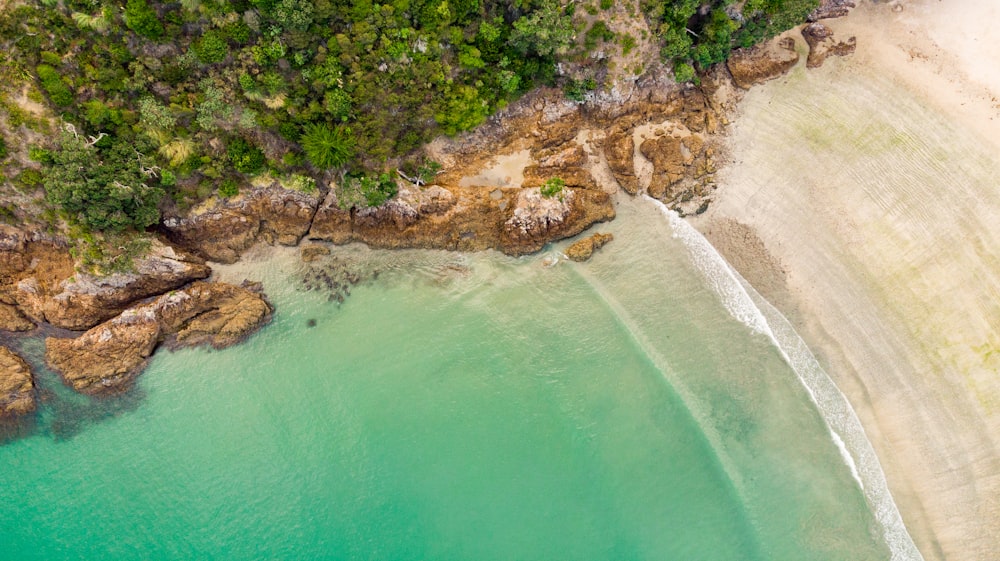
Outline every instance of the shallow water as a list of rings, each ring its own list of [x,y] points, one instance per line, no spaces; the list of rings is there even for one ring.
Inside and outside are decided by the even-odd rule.
[[[33,433],[0,447],[0,541],[5,559],[487,559],[869,560],[890,558],[880,527],[810,397],[770,340],[734,318],[693,264],[688,250],[652,204],[624,199],[611,230],[617,238],[589,263],[546,265],[558,252],[516,260],[490,253],[376,252],[357,247],[335,248],[334,260],[366,277],[339,306],[322,291],[302,290],[302,266],[292,252],[222,272],[232,278],[247,270],[262,280],[278,309],[273,323],[241,346],[223,351],[189,350],[158,354],[132,394],[98,403],[66,394],[48,377],[42,381],[56,393],[42,409]]]

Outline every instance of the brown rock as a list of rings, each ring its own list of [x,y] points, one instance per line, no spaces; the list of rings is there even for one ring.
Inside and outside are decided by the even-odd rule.
[[[34,384],[29,365],[19,356],[5,347],[0,347],[0,418],[22,415],[34,411],[36,404]]]
[[[258,241],[276,242],[283,245],[295,245],[309,232],[312,221],[320,202],[318,193],[310,194],[283,188],[276,184],[268,187],[253,189],[231,200],[218,200],[213,207],[181,217],[169,217],[163,223],[168,239],[207,259],[225,263],[235,262],[243,252]]]
[[[662,136],[645,140],[640,146],[640,151],[653,165],[653,172],[648,192],[654,198],[670,200],[677,196],[675,187],[685,178],[698,175],[704,171],[704,157],[705,144],[699,134],[681,138]]]
[[[616,214],[610,200],[610,195],[602,191],[564,189],[563,199],[542,197],[537,189],[523,189],[518,195],[512,215],[504,224],[500,244],[501,251],[510,255],[521,255],[539,251],[546,243],[575,235],[582,231],[593,223],[613,219]]]
[[[160,339],[161,329],[154,312],[148,305],[127,310],[117,317],[91,329],[75,339],[63,339],[51,337],[46,339],[46,361],[51,369],[61,374],[66,384],[78,391],[90,394],[111,393],[127,389],[144,366]]]
[[[162,296],[154,302],[164,333],[176,334],[176,342],[182,346],[209,345],[217,349],[225,348],[239,342],[270,321],[273,309],[260,293],[242,287],[224,283],[195,282],[181,291]]]
[[[615,128],[608,136],[604,143],[604,151],[608,165],[621,188],[633,195],[638,194],[639,190],[638,180],[635,174],[634,159],[634,142],[631,128]]]
[[[748,89],[753,85],[775,78],[782,75],[795,66],[799,59],[799,55],[795,50],[794,40],[787,37],[780,40],[758,45],[748,49],[738,49],[732,52],[727,62],[727,66],[737,86]]]
[[[581,188],[596,188],[596,182],[586,168],[588,158],[585,149],[571,139],[566,145],[560,145],[533,153],[536,164],[527,166],[524,170],[524,179],[523,186],[539,186],[552,177],[559,177],[568,183]]]
[[[189,346],[207,344],[219,349],[235,344],[270,320],[272,309],[260,294],[245,288],[223,283],[195,282],[182,289],[163,294],[152,302],[127,309],[118,316],[91,329],[74,339],[46,338],[46,360],[50,367],[61,375],[66,383],[75,390],[92,394],[116,392],[127,389],[143,369],[156,346],[167,337],[173,335],[178,345]]]
[[[350,210],[342,209],[334,189],[331,189],[315,214],[308,238],[330,241],[336,244],[344,244],[353,240],[352,225],[352,219]]]
[[[566,193],[575,193],[567,199],[568,209],[559,221],[552,219],[554,215],[540,221],[509,222],[517,212],[525,213],[527,208],[521,194],[533,189],[483,187],[433,186],[422,191],[407,187],[401,190],[397,198],[380,207],[347,212],[336,206],[336,196],[330,195],[316,214],[309,237],[339,244],[357,241],[377,248],[427,248],[472,251],[496,249],[512,255],[520,255],[540,250],[546,242],[574,235],[596,222],[613,218],[614,211],[609,194],[591,190],[567,188]],[[434,188],[430,201],[438,201],[427,205],[426,194]]]
[[[0,301],[0,330],[19,332],[31,330],[35,327],[34,323],[27,319],[21,311],[14,304]]]
[[[438,185],[432,185],[421,190],[418,196],[417,205],[419,213],[426,215],[430,215],[443,214],[455,204],[455,197],[452,192]]]
[[[612,234],[595,233],[574,243],[567,248],[565,253],[568,258],[574,261],[581,262],[588,260],[592,255],[594,251],[601,248],[614,239]]]
[[[86,329],[118,314],[134,302],[181,286],[193,280],[207,277],[211,271],[202,260],[159,242],[154,242],[150,254],[136,261],[135,272],[119,273],[98,277],[87,274],[76,274],[63,270],[61,274],[71,273],[56,282],[52,275],[40,270],[32,271],[17,283],[14,296],[23,311],[35,321],[46,321],[57,327],[76,330]]]
[[[807,60],[807,68],[815,68],[821,66],[828,56],[845,56],[853,53],[856,48],[856,38],[852,36],[845,42],[839,42],[834,39],[833,31],[821,23],[812,23],[805,26],[802,30],[802,34],[809,46],[810,51]]]

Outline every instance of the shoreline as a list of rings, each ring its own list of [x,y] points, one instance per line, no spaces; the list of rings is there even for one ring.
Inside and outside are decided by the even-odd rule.
[[[988,219],[1000,215],[1000,200],[973,217],[972,225],[985,230],[975,251],[940,262],[939,252],[908,258],[929,240],[949,247],[969,232],[959,227],[971,208],[981,202],[974,190],[962,190],[954,203],[939,208],[920,198],[927,193],[903,193],[893,200],[879,200],[834,189],[813,178],[799,184],[799,192],[793,197],[765,185],[776,176],[752,175],[776,171],[742,156],[760,147],[738,145],[776,90],[802,82],[840,82],[866,67],[864,78],[875,93],[913,94],[919,105],[955,119],[956,129],[939,128],[942,135],[960,132],[989,146],[977,157],[989,160],[990,150],[1000,149],[1000,106],[990,92],[1000,93],[1000,75],[983,74],[985,66],[967,65],[985,46],[950,36],[930,36],[939,21],[948,21],[947,33],[957,34],[960,24],[939,15],[944,9],[926,0],[886,4],[862,4],[847,18],[824,20],[841,38],[858,35],[858,52],[845,60],[832,59],[806,76],[803,59],[791,74],[753,88],[735,114],[733,128],[724,134],[730,162],[720,166],[716,203],[693,222],[736,270],[792,323],[857,412],[876,451],[906,525],[926,559],[983,559],[1000,548],[1000,536],[989,535],[1000,523],[1000,454],[996,436],[1000,428],[996,398],[1000,385],[988,375],[996,373],[990,320],[1000,317],[993,308],[976,308],[1000,283],[1000,269],[981,260],[1000,235]],[[590,128],[576,151],[581,152],[600,193],[617,190],[615,173],[601,144],[589,144]],[[652,183],[653,165],[638,145],[659,122],[650,120],[629,134],[636,180],[642,192]],[[275,250],[254,239],[245,256],[212,276],[227,279],[233,270],[256,265],[256,256]],[[802,125],[798,140],[820,154],[825,131]],[[937,316],[951,306],[951,297],[979,278],[987,278],[982,292],[960,294],[949,317]],[[985,0],[963,0],[966,6],[984,11],[977,20],[983,25],[996,10]],[[954,229],[934,223],[925,237],[913,230],[943,216],[955,219]],[[837,170],[857,182],[877,176],[878,169],[863,169],[856,178],[846,165]],[[522,183],[525,165],[495,181]],[[884,35],[870,22],[878,17],[891,21],[891,30]],[[970,310],[974,325],[952,331]],[[968,274],[952,278],[957,266],[978,265]],[[874,97],[853,103],[907,101]],[[554,159],[578,156],[543,151],[538,152]],[[903,145],[918,140],[901,128]],[[788,142],[789,157],[803,147]],[[971,356],[970,351],[982,347],[986,357]],[[808,172],[805,164],[785,173]],[[823,168],[831,182],[838,176]],[[747,115],[750,103],[758,115]],[[499,191],[501,184],[482,188]],[[482,172],[497,171],[484,164]],[[540,119],[539,126],[554,124]]]
[[[872,5],[863,2],[846,18],[826,21],[839,39],[857,35],[857,54],[805,72],[801,64],[784,78],[751,89],[738,108],[728,140],[731,161],[721,169],[717,202],[693,223],[751,284],[789,319],[856,410],[877,453],[903,520],[925,559],[988,560],[1000,547],[1000,503],[1000,456],[995,438],[1000,432],[995,359],[991,358],[993,320],[1000,316],[990,299],[1000,278],[993,242],[1000,237],[992,219],[1000,214],[1000,199],[989,190],[1000,143],[1000,106],[985,91],[1000,94],[1000,73],[954,63],[997,54],[984,42],[999,40],[975,33],[997,9],[983,0],[968,0],[947,9],[929,1]],[[949,19],[948,34],[970,25],[965,38],[932,33],[938,23]]]

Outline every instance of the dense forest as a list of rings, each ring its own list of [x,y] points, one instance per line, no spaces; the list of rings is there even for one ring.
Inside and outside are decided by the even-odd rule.
[[[588,52],[613,45],[626,54],[636,41],[612,33],[602,19],[619,0],[385,0],[182,0],[178,2],[85,0],[32,0],[6,3],[0,17],[0,181],[22,193],[44,188],[46,205],[81,235],[142,230],[156,223],[165,200],[185,208],[213,194],[230,198],[253,177],[267,172],[289,187],[311,192],[323,173],[336,169],[347,205],[378,205],[395,194],[394,166],[413,174],[433,172],[433,163],[406,157],[434,136],[468,130],[530,89],[542,84],[562,87],[569,98],[583,102],[588,91],[606,88],[598,68],[585,69],[585,79],[556,71],[560,67],[595,65]],[[678,81],[697,81],[697,73],[725,59],[732,48],[750,45],[803,21],[819,0],[643,0],[627,9],[636,17],[645,17]],[[57,118],[47,121],[24,109],[26,102],[48,107]],[[13,162],[15,146],[32,161]]]

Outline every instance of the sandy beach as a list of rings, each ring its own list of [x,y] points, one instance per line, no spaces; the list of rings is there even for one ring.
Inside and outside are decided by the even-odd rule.
[[[718,201],[695,224],[739,271],[789,318],[856,409],[878,455],[902,517],[925,559],[996,560],[1000,544],[1000,188],[1000,35],[991,29],[1000,14],[994,0],[918,0],[877,4],[863,2],[846,18],[825,21],[841,40],[857,36],[857,53],[845,58],[830,58],[822,68],[807,70],[802,62],[787,76],[755,88],[742,100],[729,143],[731,160],[721,174]]]

